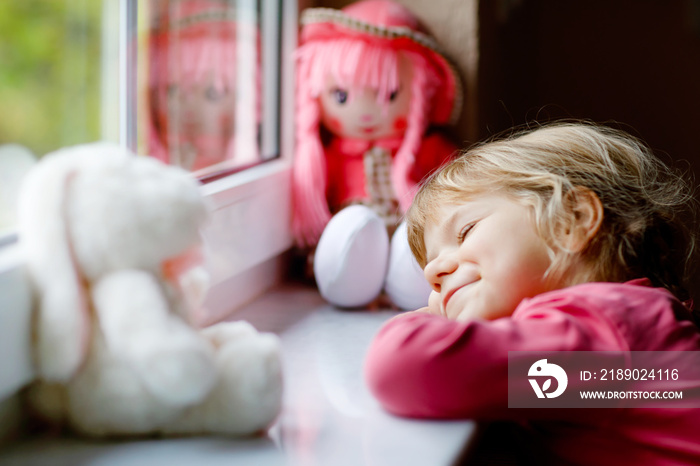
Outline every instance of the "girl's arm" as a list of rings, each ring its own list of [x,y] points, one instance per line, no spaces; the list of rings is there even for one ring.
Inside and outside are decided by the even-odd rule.
[[[568,300],[564,303],[555,300],[521,311],[518,316],[490,321],[457,322],[428,312],[415,312],[392,319],[382,328],[370,347],[366,362],[365,373],[370,389],[387,410],[397,415],[425,418],[467,418],[478,419],[518,417],[518,410],[508,410],[508,351],[532,351],[611,350],[620,349],[620,339],[609,323],[596,314],[583,309],[579,309]]]

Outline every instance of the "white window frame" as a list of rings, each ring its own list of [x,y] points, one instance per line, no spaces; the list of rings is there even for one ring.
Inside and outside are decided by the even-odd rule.
[[[296,0],[283,0],[279,3],[281,8],[280,67],[280,157],[231,176],[205,184],[201,189],[208,201],[212,213],[209,224],[203,230],[204,241],[209,253],[216,255],[216,260],[209,261],[213,280],[212,287],[205,304],[208,314],[204,323],[208,324],[220,320],[277,283],[284,275],[284,262],[281,255],[293,245],[290,227],[291,209],[291,165],[294,140],[293,126],[295,77],[293,57],[297,41],[297,30],[299,5]]]
[[[280,92],[280,157],[221,179],[203,185],[201,189],[211,209],[210,220],[202,232],[206,246],[220,249],[209,252],[217,257],[217,265],[213,271],[213,287],[206,303],[209,312],[205,324],[214,322],[228,315],[275,284],[283,274],[282,254],[293,245],[290,229],[291,201],[291,160],[293,145],[294,70],[293,53],[297,40],[298,4],[296,0],[282,0]],[[15,393],[35,377],[31,362],[31,315],[32,301],[31,286],[26,276],[19,242],[0,247],[0,354],[6,356],[0,366],[0,424],[3,411]],[[127,126],[130,122],[124,118],[125,112],[134,112],[126,97],[134,93],[124,84],[132,70],[127,66],[126,55],[122,53],[119,85],[107,91],[118,92],[120,113],[119,141],[133,148],[134,136]],[[135,0],[109,0],[105,8],[119,9],[121,28],[119,45],[121,51],[126,43],[123,35],[130,33],[128,23],[123,20],[133,14]]]

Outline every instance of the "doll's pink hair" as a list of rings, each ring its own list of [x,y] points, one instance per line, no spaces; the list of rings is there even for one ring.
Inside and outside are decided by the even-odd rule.
[[[214,0],[184,0],[176,3],[170,2],[156,12],[158,22],[150,37],[149,50],[149,92],[154,93],[165,93],[171,84],[186,88],[203,82],[211,78],[213,87],[220,93],[227,89],[233,93],[238,87],[239,47],[247,44],[257,51],[261,50],[258,26],[243,19],[237,20],[235,10],[228,3]],[[255,108],[249,112],[254,124],[241,124],[237,121],[234,134],[228,140],[226,154],[221,154],[222,160],[235,158],[235,164],[242,165],[260,160],[257,139],[257,127],[262,117],[261,96],[261,69],[260,54],[256,52],[254,76]],[[165,129],[157,127],[154,108],[150,108],[148,121],[148,154],[166,162],[172,162],[166,134]],[[238,42],[241,36],[249,38],[252,45]],[[152,107],[157,104],[152,97],[149,101]],[[237,98],[237,106],[242,99]]]
[[[412,63],[411,101],[407,128],[401,145],[392,163],[392,182],[397,194],[402,212],[406,211],[410,205],[416,190],[415,184],[409,177],[428,122],[431,98],[440,82],[426,58],[415,52],[373,45],[361,40],[340,39],[310,42],[300,47],[297,53],[298,68],[297,75],[296,142],[294,158],[293,183],[294,210],[292,228],[299,245],[314,245],[332,216],[326,198],[327,179],[325,155],[320,135],[320,110],[318,98],[329,73],[344,88],[368,87],[376,89],[379,102],[388,102],[388,96],[399,87],[398,69],[399,54],[403,53]]]
[[[174,84],[186,88],[203,81],[209,77],[213,77],[213,85],[217,91],[222,92],[236,82],[236,63],[235,28],[227,31],[220,28],[211,32],[201,28],[193,31],[182,30],[164,31],[153,35],[150,42],[149,85],[150,92],[167,92],[168,86]],[[148,142],[149,154],[165,162],[169,162],[169,151],[164,128],[156,128],[155,114],[151,117]],[[156,105],[152,99],[150,105]]]

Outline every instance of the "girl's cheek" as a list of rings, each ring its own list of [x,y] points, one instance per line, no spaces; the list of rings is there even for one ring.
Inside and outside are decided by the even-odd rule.
[[[407,119],[404,117],[400,117],[395,120],[394,119],[393,126],[394,130],[399,131],[404,131],[406,130],[408,125],[407,123]]]

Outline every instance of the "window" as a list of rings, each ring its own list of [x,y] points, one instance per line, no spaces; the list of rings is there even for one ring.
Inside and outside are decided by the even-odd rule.
[[[138,94],[139,128],[139,151],[192,171],[197,176],[206,181],[276,157],[279,153],[278,135],[279,75],[279,2],[252,0],[150,0],[138,3],[138,82],[141,87]]]
[[[103,20],[103,7],[101,2],[56,0],[28,0],[19,2],[0,2],[0,55],[3,63],[0,75],[0,100],[6,113],[0,120],[0,244],[6,242],[15,220],[14,204],[17,186],[21,177],[39,156],[60,147],[100,139],[101,134],[100,115],[101,74],[99,65],[102,55],[101,38],[107,25]]]
[[[203,182],[202,192],[209,200],[211,219],[202,233],[213,285],[206,304],[209,311],[203,323],[216,321],[269,287],[281,273],[280,254],[291,246],[289,181],[292,138],[293,66],[291,59],[296,42],[298,4],[293,0],[24,0],[20,2],[0,2],[0,56],[4,57],[0,80],[0,98],[9,117],[0,119],[0,337],[3,354],[13,354],[15,363],[0,366],[0,402],[32,377],[29,361],[30,288],[22,271],[22,258],[15,244],[13,201],[20,176],[41,156],[60,147],[98,140],[116,141],[142,155],[149,154],[149,138],[165,125],[164,152],[152,155],[187,168]],[[164,31],[168,47],[185,47],[177,21],[173,33],[171,19],[188,3],[208,4],[216,11],[188,21],[234,20],[218,29],[222,34],[205,40],[233,40],[236,49],[219,51],[236,57],[235,65],[217,77],[231,79],[217,82],[202,61],[204,81],[189,80],[180,73],[174,83],[158,74],[158,65],[152,65],[156,36]],[[203,120],[215,116],[214,139],[203,137],[200,146],[196,131],[208,126],[187,120],[190,107]],[[219,159],[206,153],[210,145],[235,148]],[[203,111],[211,99],[216,111]],[[164,90],[148,85],[166,83]],[[183,60],[176,55],[173,66]],[[169,145],[168,134],[175,143]]]
[[[0,53],[4,62],[0,80],[0,98],[13,117],[0,120],[0,235],[6,236],[14,224],[14,201],[20,178],[38,157],[61,147],[97,140],[118,141],[140,154],[149,155],[190,170],[205,183],[280,156],[280,73],[282,4],[281,0],[28,0],[20,2],[0,2]]]

